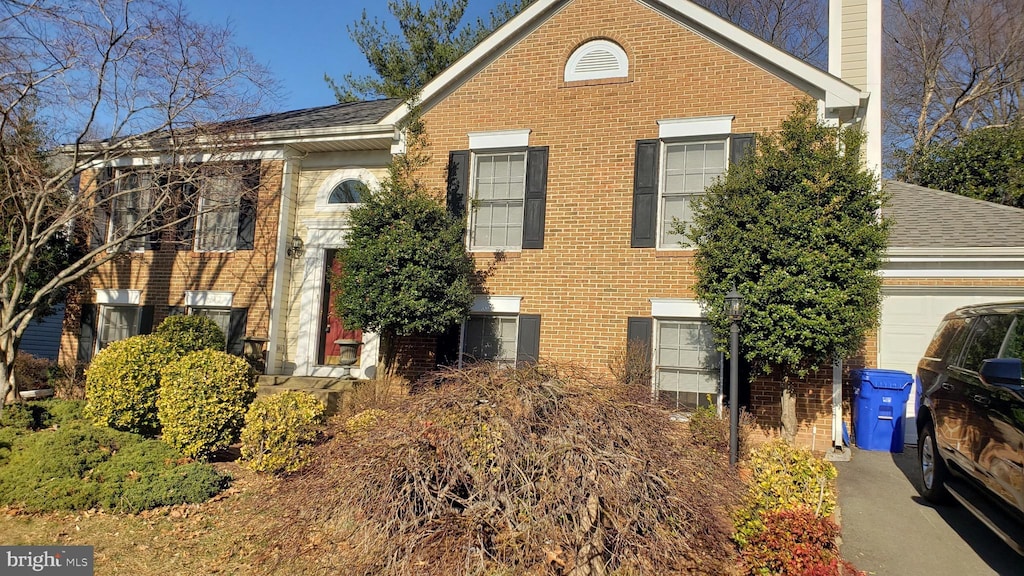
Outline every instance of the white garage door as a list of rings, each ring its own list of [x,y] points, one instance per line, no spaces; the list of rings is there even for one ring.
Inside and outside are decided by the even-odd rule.
[[[959,307],[974,304],[1024,299],[1024,290],[1011,288],[921,288],[883,287],[883,296],[879,342],[878,367],[904,371],[915,375],[917,364],[931,340],[940,321],[947,313]],[[908,401],[905,434],[906,443],[916,443],[915,414],[916,386]]]

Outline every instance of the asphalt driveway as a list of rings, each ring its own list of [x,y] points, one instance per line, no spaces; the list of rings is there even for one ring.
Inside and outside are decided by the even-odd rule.
[[[1024,575],[1024,557],[1019,556],[959,504],[935,506],[924,500],[918,493],[917,446],[907,446],[903,454],[859,450],[854,447],[850,462],[834,462],[837,468],[843,555],[857,567],[871,575],[890,576],[948,576]]]

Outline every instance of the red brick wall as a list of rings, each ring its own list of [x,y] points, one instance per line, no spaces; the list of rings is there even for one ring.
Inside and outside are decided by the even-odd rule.
[[[786,83],[638,3],[625,3],[609,0],[577,0],[424,113],[433,162],[422,173],[433,190],[443,191],[448,151],[468,149],[468,132],[510,129],[531,129],[530,146],[549,146],[549,162],[544,249],[506,253],[485,282],[489,294],[522,296],[521,313],[541,314],[540,356],[553,359],[581,361],[596,367],[606,366],[612,352],[625,344],[627,316],[650,316],[652,297],[693,297],[694,274],[692,252],[668,253],[630,247],[635,140],[658,138],[658,119],[733,115],[734,133],[756,132],[776,127],[803,94]],[[568,86],[562,81],[565,63],[575,48],[592,38],[608,38],[622,45],[630,59],[630,77],[624,81],[582,82]],[[495,263],[494,254],[476,254],[479,269],[485,270]]]

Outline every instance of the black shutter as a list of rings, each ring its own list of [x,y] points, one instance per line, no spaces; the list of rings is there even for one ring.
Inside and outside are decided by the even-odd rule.
[[[244,351],[244,343],[243,341],[246,329],[248,308],[232,308],[230,311],[229,325],[227,337],[227,352],[236,355],[241,356]]]
[[[548,158],[548,147],[532,147],[528,149],[527,158],[526,189],[525,193],[522,249],[542,249],[544,241],[544,231]]]
[[[182,196],[176,212],[176,235],[175,248],[178,250],[193,250],[196,213],[196,209],[198,197],[198,192],[196,187],[192,183],[187,183],[182,186],[181,193]]]
[[[254,250],[256,215],[256,208],[260,178],[259,164],[246,166],[243,178],[243,189],[239,209],[238,233],[236,246],[236,250]]]
[[[656,247],[657,216],[658,172],[660,140],[637,140],[636,146],[631,241],[631,247],[638,248]]]
[[[517,365],[535,364],[539,358],[539,347],[541,315],[519,314],[519,320],[517,346]]]
[[[630,344],[644,346],[647,354],[647,362],[651,363],[653,328],[653,319],[644,317],[629,317],[627,321],[627,343]]]
[[[447,208],[450,214],[459,219],[465,216],[466,199],[468,188],[470,153],[467,149],[460,151],[451,151],[449,155],[449,161],[447,169]]]
[[[148,194],[151,202],[160,202],[162,205],[155,210],[148,224],[151,231],[145,238],[145,250],[159,251],[161,246],[161,238],[163,234],[163,227],[165,223],[164,212],[167,208],[168,204],[163,195],[166,191],[166,180],[162,178],[154,183],[152,176],[150,179],[150,189],[142,193]]]
[[[459,348],[462,324],[455,324],[436,338],[436,342],[435,357],[437,366],[456,366],[459,358]]]
[[[731,136],[730,141],[730,164],[736,164],[749,155],[753,154],[755,150],[755,134],[736,134]]]
[[[140,317],[139,334],[151,334],[153,330],[154,315],[155,307],[152,305],[142,305],[140,313]]]
[[[107,168],[99,171],[93,184],[94,189],[93,220],[93,228],[90,235],[89,249],[92,250],[100,247],[106,242],[110,218],[110,188],[112,184],[113,174],[112,169]]]
[[[96,318],[97,308],[95,304],[83,304],[80,308],[80,328],[77,357],[78,362],[82,363],[86,363],[90,361],[92,357],[95,344]]]

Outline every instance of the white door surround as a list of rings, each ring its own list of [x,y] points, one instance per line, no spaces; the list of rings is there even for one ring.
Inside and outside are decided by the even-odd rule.
[[[375,375],[379,342],[376,334],[364,332],[362,351],[358,367],[327,366],[317,365],[317,350],[321,326],[321,313],[323,302],[326,255],[326,250],[345,248],[344,236],[348,228],[348,221],[338,218],[325,219],[311,219],[304,222],[307,229],[307,237],[304,241],[304,263],[300,288],[299,332],[297,342],[295,376],[342,377],[350,375],[361,378],[371,378]]]

